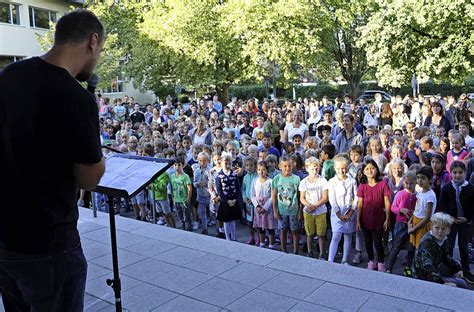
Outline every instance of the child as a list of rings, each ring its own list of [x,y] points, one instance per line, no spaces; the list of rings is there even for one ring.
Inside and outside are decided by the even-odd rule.
[[[259,245],[258,238],[255,242],[253,221],[254,217],[254,211],[255,207],[253,206],[252,197],[252,192],[254,180],[257,178],[256,167],[257,163],[257,159],[251,156],[245,158],[244,165],[246,173],[243,178],[242,189],[242,195],[244,206],[244,217],[248,224],[249,236],[247,244],[254,245]]]
[[[357,174],[360,169],[361,168],[363,163],[361,162],[363,154],[362,146],[358,145],[353,145],[350,147],[349,154],[351,160],[351,164],[350,162],[348,173],[352,178],[357,179]]]
[[[364,164],[361,169],[362,174],[357,194],[358,198],[357,215],[357,230],[363,230],[365,241],[365,245],[369,261],[367,268],[370,270],[377,270],[380,272],[385,272],[383,238],[384,232],[388,231],[390,227],[390,190],[388,184],[380,176],[380,170],[377,164],[373,159],[369,159]],[[377,253],[377,262],[374,261],[374,245]]]
[[[468,245],[471,238],[470,228],[474,217],[474,210],[472,202],[474,195],[474,186],[466,181],[466,165],[460,161],[454,161],[451,166],[452,181],[441,188],[440,203],[438,211],[444,212],[453,217],[453,223],[448,237],[449,245],[449,253],[452,257],[457,235],[457,237],[464,279],[470,283],[474,283],[474,279],[469,267],[469,249]]]
[[[333,159],[337,150],[333,144],[328,144],[330,145],[324,145],[321,149],[320,157],[322,162],[323,162],[322,172],[322,176],[328,181],[335,176],[334,160]]]
[[[430,226],[429,222],[435,209],[437,201],[435,193],[431,188],[431,183],[433,176],[433,171],[431,167],[423,166],[417,170],[416,174],[417,176],[417,184],[421,189],[421,191],[417,193],[417,200],[414,212],[408,223],[408,232],[410,235],[410,241],[411,245],[410,249],[418,248],[422,237],[430,230]],[[405,268],[404,275],[408,276],[412,276],[411,263],[407,263],[407,267]]]
[[[183,137],[181,141],[182,143],[182,147],[185,149],[186,153],[186,157],[185,159],[186,163],[187,163],[192,166],[193,164],[197,162],[197,161],[194,160],[194,161],[190,163],[191,160],[195,159],[197,159],[193,157],[194,151],[194,147],[198,145],[193,146],[193,148],[191,148],[192,144],[192,138],[187,135]],[[200,151],[195,154],[197,155]]]
[[[186,159],[187,164],[193,168],[193,170],[198,167],[199,167],[198,162],[198,155],[203,151],[203,147],[201,145],[197,144],[194,144],[191,149],[190,147],[191,155],[188,161],[188,152],[186,155],[187,158]],[[185,141],[183,141],[183,146],[185,145]]]
[[[397,158],[401,160],[402,160],[403,171],[406,172],[408,171],[408,167],[404,161],[403,163],[403,150],[402,145],[398,144],[395,144],[391,146],[390,150],[392,161],[387,164],[384,169],[383,174],[385,175],[389,175],[390,170],[389,168],[393,160]]]
[[[296,154],[300,154],[298,155],[304,156],[304,147],[302,144],[302,137],[300,134],[296,134],[293,136],[294,152]]]
[[[214,166],[208,172],[208,190],[210,194],[211,199],[209,207],[211,214],[211,224],[213,223],[212,219],[216,220],[215,219],[216,214],[219,206],[218,202],[218,198],[216,190],[216,184],[215,184],[218,173],[222,170],[221,163],[221,154],[214,151],[213,156],[213,162]],[[218,221],[218,230],[216,234],[217,238],[225,238],[223,223]]]
[[[267,175],[272,179],[276,176],[282,172],[276,168],[278,163],[278,160],[276,156],[272,154],[269,155],[268,154],[265,160],[267,164],[267,171],[268,169]]]
[[[233,159],[231,155],[227,154],[222,156],[223,169],[217,174],[216,181],[216,190],[217,196],[215,202],[219,202],[219,207],[217,213],[217,220],[223,222],[225,236],[227,240],[236,241],[236,220],[240,220],[241,216],[241,212],[240,208],[243,204],[242,199],[242,195],[237,175],[232,169],[232,165]]]
[[[446,170],[450,173],[450,167],[452,162],[456,160],[458,160],[462,161],[469,153],[465,147],[464,137],[459,133],[453,133],[451,139],[451,144],[452,148],[447,154]]]
[[[410,171],[405,174],[403,178],[403,183],[404,189],[396,194],[393,202],[391,206],[391,210],[396,216],[396,220],[394,228],[394,241],[388,258],[386,262],[386,272],[391,273],[398,255],[402,247],[408,242],[409,238],[407,223],[408,219],[412,216],[416,203],[416,175]],[[414,255],[414,250],[412,249],[406,254],[405,263],[412,263]]]
[[[390,203],[392,203],[397,192],[403,189],[403,176],[408,169],[407,167],[405,170],[405,165],[403,161],[399,158],[393,158],[391,162],[387,165],[388,167],[388,175],[384,179],[387,183],[390,189]]]
[[[433,179],[432,188],[436,195],[438,202],[436,209],[436,211],[439,207],[440,203],[439,201],[441,190],[445,185],[451,183],[451,176],[446,170],[446,162],[445,157],[440,153],[436,152],[432,155],[431,162],[431,167],[433,170]]]
[[[192,231],[191,214],[191,207],[192,185],[190,177],[183,171],[184,165],[184,160],[181,158],[176,158],[174,165],[175,173],[170,176],[170,180],[172,188],[172,195],[174,204],[174,208],[177,212],[182,225],[183,230]]]
[[[291,160],[293,164],[292,166],[293,168],[293,174],[297,175],[300,179],[301,180],[307,176],[308,174],[304,166],[305,164],[303,158],[300,154],[293,154],[295,155],[291,156]]]
[[[442,137],[440,140],[439,149],[438,147],[438,152],[441,153],[446,159],[447,154],[449,150],[450,143],[448,138],[446,137]]]
[[[256,118],[257,122],[257,127],[253,129],[252,136],[255,140],[256,138],[258,147],[264,146],[263,145],[263,139],[265,130],[264,129],[264,124],[265,122],[263,116],[260,116]]]
[[[433,141],[431,137],[429,136],[425,136],[420,139],[420,146],[422,151],[421,154],[421,158],[423,165],[425,165],[429,166],[431,162],[431,158],[433,154],[435,151],[433,148]]]
[[[302,180],[299,186],[300,196],[301,203],[305,206],[303,210],[304,223],[307,239],[308,257],[314,257],[312,245],[314,236],[317,234],[320,253],[319,254],[319,259],[323,261],[325,254],[325,240],[327,225],[326,221],[328,196],[328,187],[327,180],[319,176],[320,162],[314,156],[305,160],[305,167],[309,174],[310,175]]]
[[[449,252],[449,245],[447,237],[450,232],[450,228],[453,223],[453,218],[447,214],[439,212],[434,214],[431,218],[431,231],[425,234],[420,242],[419,247],[416,253],[414,261],[413,272],[416,278],[456,287],[467,288],[466,281],[462,278],[463,274],[462,267],[453,259]]]
[[[168,173],[165,172],[156,179],[152,184],[151,189],[154,195],[155,206],[159,214],[163,216],[166,222],[167,226],[174,228],[176,227],[175,221],[173,216],[171,210],[170,204],[168,198],[168,186],[170,179]],[[164,224],[164,220],[159,220],[158,222],[159,226]]]
[[[194,170],[193,184],[196,190],[198,206],[197,211],[199,218],[201,222],[202,230],[201,234],[208,235],[208,230],[207,209],[208,209],[211,198],[210,194],[208,190],[208,176],[210,158],[208,154],[201,151],[198,156],[198,161],[199,167]]]
[[[240,152],[238,156],[241,159],[243,159],[247,157],[248,155],[248,147],[250,146],[251,142],[251,138],[250,136],[246,134],[242,134],[240,138],[241,144],[242,142]]]
[[[271,144],[273,143],[272,134],[269,132],[265,132],[263,136],[263,146],[258,150],[261,151],[267,151],[268,154],[272,154],[276,156],[277,158],[277,160],[280,156],[280,153],[277,148],[276,148]]]
[[[272,181],[272,199],[275,218],[278,220],[281,231],[281,236],[280,238],[282,251],[287,252],[287,238],[288,230],[291,230],[293,235],[293,252],[298,255],[298,244],[300,237],[300,224],[302,217],[302,211],[299,203],[298,188],[300,182],[300,178],[292,173],[292,161],[287,155],[280,158],[280,169],[282,173],[276,176]]]
[[[253,226],[258,229],[259,241],[259,247],[265,247],[265,231],[268,230],[269,240],[269,249],[275,249],[275,221],[272,206],[272,192],[271,187],[272,183],[272,179],[268,178],[267,173],[267,165],[265,161],[260,161],[257,165],[258,178],[255,179],[252,190],[252,203],[255,208],[253,216]]]
[[[286,142],[284,145],[284,149],[282,153],[282,155],[286,155],[290,157],[295,153],[295,147],[293,142]]]
[[[380,139],[376,137],[372,137],[371,139],[370,137],[369,143],[367,149],[367,155],[365,156],[364,161],[368,160],[369,159],[373,159],[376,163],[378,166],[379,172],[383,172],[384,169],[388,162],[387,158],[384,155],[384,149],[383,147]]]
[[[328,181],[328,190],[329,202],[331,206],[331,218],[332,237],[329,249],[328,261],[333,262],[338,248],[339,242],[344,234],[344,242],[342,263],[348,265],[348,259],[351,247],[352,239],[352,235],[355,231],[355,211],[357,203],[357,185],[355,180],[347,175],[349,162],[345,157],[339,156],[334,159],[334,168],[337,175]]]

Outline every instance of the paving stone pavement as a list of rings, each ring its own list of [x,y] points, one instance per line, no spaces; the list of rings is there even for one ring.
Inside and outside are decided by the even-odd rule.
[[[328,262],[234,242],[142,222],[123,217],[116,217],[123,308],[132,311],[339,311],[473,311],[474,292],[383,273]],[[112,276],[109,223],[107,214],[99,212],[97,218],[93,218],[91,210],[80,208],[80,218],[78,226],[81,233],[83,248],[89,265],[86,288],[85,311],[115,311],[113,290],[104,281]]]

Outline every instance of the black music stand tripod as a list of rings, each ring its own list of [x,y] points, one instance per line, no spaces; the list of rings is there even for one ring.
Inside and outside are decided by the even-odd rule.
[[[173,160],[148,157],[144,157],[121,154],[114,154],[106,160],[106,170],[98,186],[94,191],[108,196],[109,214],[112,253],[113,279],[107,279],[106,282],[114,290],[116,311],[122,311],[121,288],[121,283],[119,274],[118,257],[114,204],[114,198],[123,198],[128,199],[135,196],[173,165]]]

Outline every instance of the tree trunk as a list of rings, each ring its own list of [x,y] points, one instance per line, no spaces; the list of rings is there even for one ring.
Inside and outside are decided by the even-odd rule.
[[[217,94],[220,102],[225,106],[230,101],[229,96],[229,84],[224,84],[222,85],[217,85],[216,88]]]
[[[349,88],[349,95],[353,102],[354,101],[355,101],[359,94],[359,91],[360,81],[352,80],[347,80],[347,81]]]

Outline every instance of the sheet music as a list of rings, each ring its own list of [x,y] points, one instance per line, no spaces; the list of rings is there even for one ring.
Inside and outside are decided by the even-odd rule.
[[[134,193],[136,191],[145,183],[151,179],[159,171],[167,166],[167,163],[157,162],[145,160],[124,158],[120,157],[109,157],[106,162],[106,170],[99,184],[99,187],[105,187],[114,189],[125,190],[129,195]]]

